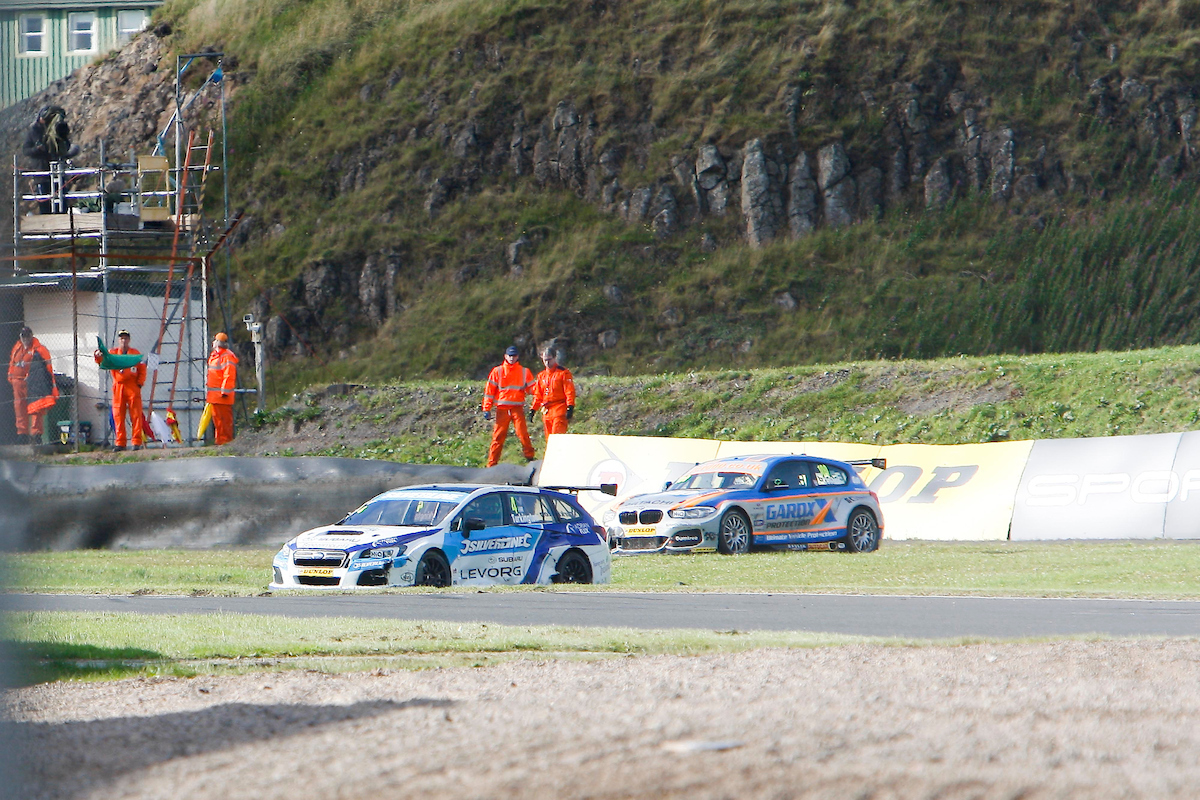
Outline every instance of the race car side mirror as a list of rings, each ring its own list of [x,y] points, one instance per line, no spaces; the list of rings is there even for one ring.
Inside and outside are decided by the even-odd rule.
[[[670,486],[672,485],[672,481],[666,481],[664,484],[663,489],[664,491],[669,490]]]
[[[483,519],[478,517],[469,517],[464,520],[463,527],[463,536],[468,538],[471,532],[485,529],[486,525]]]

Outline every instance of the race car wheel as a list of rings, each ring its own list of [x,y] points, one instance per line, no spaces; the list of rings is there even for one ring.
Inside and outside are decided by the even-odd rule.
[[[879,545],[880,532],[876,519],[870,511],[861,508],[855,510],[848,521],[847,528],[848,534],[846,538],[847,551],[855,553],[871,552],[877,549]]]
[[[559,560],[556,566],[556,573],[552,580],[556,583],[570,583],[591,584],[593,580],[593,573],[590,561],[585,554],[577,550],[568,550]]]
[[[451,585],[451,571],[445,556],[440,551],[432,550],[425,553],[418,564],[415,575],[414,585],[420,586],[447,587]]]
[[[734,555],[749,553],[751,539],[751,530],[750,521],[743,512],[736,510],[728,510],[721,519],[718,535],[718,549],[719,553]]]

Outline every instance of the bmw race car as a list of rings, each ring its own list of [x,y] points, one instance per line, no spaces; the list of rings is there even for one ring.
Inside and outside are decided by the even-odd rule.
[[[393,489],[372,499],[334,525],[308,530],[285,544],[274,558],[272,589],[386,587],[553,583],[608,583],[611,575],[611,555],[606,533],[570,494],[536,487],[480,485],[425,485]],[[615,486],[602,489],[615,494]]]
[[[747,553],[754,546],[774,549],[872,551],[878,548],[884,524],[877,495],[867,487],[855,469],[856,464],[887,468],[883,459],[847,462],[800,455],[753,455],[724,458],[699,464],[659,493],[636,495],[616,504],[603,517],[615,552],[701,552],[714,550],[727,554]]]

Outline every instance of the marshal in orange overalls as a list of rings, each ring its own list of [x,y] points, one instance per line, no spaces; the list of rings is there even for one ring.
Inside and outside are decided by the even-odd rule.
[[[220,445],[230,442],[234,439],[233,422],[233,405],[235,397],[237,365],[240,361],[228,346],[228,336],[222,332],[216,334],[208,361],[206,402],[211,406],[215,445]]]
[[[43,435],[45,408],[29,409],[27,383],[30,367],[35,355],[40,356],[52,377],[51,359],[49,351],[27,328],[23,328],[21,334],[11,351],[7,374],[13,393],[15,425],[17,435],[21,437],[32,437],[37,440]],[[57,397],[57,387],[54,386],[52,397]]]
[[[489,450],[487,466],[491,467],[499,462],[510,424],[512,425],[521,444],[525,458],[530,461],[537,455],[529,435],[524,414],[524,406],[526,395],[531,393],[533,385],[533,376],[530,370],[519,364],[516,347],[510,347],[506,352],[504,362],[491,370],[485,389],[482,407],[486,417],[494,406],[496,414],[492,438]]]
[[[531,413],[539,409],[543,409],[543,420],[546,436],[556,433],[566,433],[569,420],[573,413],[576,397],[572,373],[558,364],[557,357],[552,354],[543,355],[547,368],[538,375],[534,386]]]
[[[147,365],[142,361],[132,367],[118,370],[111,370],[113,396],[112,407],[115,447],[124,448],[127,444],[126,415],[129,419],[131,435],[135,446],[139,446],[145,443],[146,420],[144,416],[141,391],[146,379]],[[112,354],[140,354],[139,350],[129,347],[129,335],[123,332],[118,335],[118,347],[109,351]],[[103,354],[98,351],[93,355],[98,365],[102,360]]]

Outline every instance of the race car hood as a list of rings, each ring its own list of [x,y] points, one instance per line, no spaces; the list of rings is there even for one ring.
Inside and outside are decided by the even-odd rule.
[[[669,508],[687,500],[693,499],[705,494],[714,494],[713,490],[676,490],[650,494],[637,495],[626,500],[617,505],[616,510],[636,510],[646,508]]]
[[[333,525],[313,529],[300,534],[294,541],[295,547],[305,549],[337,549],[346,550],[357,549],[367,545],[387,546],[407,543],[412,540],[435,533],[436,530],[415,530],[411,528],[391,526],[349,526]]]

